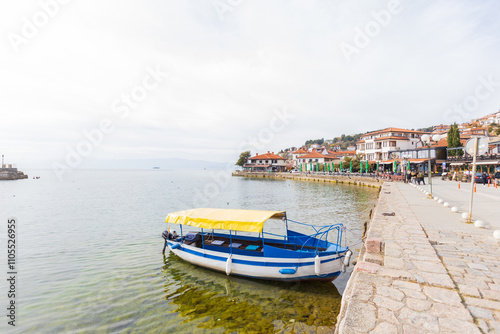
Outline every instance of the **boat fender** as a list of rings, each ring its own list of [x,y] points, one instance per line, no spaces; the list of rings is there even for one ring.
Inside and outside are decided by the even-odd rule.
[[[176,249],[180,248],[181,245],[178,243],[176,243],[171,246],[169,247],[172,249]]]
[[[286,274],[288,275],[297,273],[296,272],[296,270],[294,269],[289,268],[285,269],[281,269],[278,271],[282,274]]]
[[[352,251],[350,250],[348,250],[345,254],[344,260],[344,264],[346,267],[350,265],[350,260],[352,255]]]
[[[232,266],[232,255],[230,255],[227,260],[226,263],[226,274],[229,275],[231,274]]]
[[[319,255],[316,255],[314,263],[314,271],[316,275],[320,275],[321,269],[321,261]]]

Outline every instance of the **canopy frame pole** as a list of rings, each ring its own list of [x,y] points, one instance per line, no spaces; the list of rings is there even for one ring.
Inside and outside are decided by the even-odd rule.
[[[289,243],[289,239],[288,234],[289,236],[288,229],[288,222],[286,214],[286,211],[284,217],[286,229],[285,241],[286,239],[285,250],[286,248],[286,244]]]
[[[201,232],[202,244],[202,249],[205,249],[204,244],[204,233],[203,228],[201,228]]]
[[[264,228],[262,228],[262,246],[264,249]]]
[[[230,254],[232,254],[233,247],[232,246],[232,232],[233,231],[229,230],[230,242],[229,246],[230,250]]]

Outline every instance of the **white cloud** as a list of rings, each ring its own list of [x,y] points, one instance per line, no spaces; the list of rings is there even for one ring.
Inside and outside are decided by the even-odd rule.
[[[373,17],[373,13],[387,9],[389,1],[354,2],[350,1],[242,1],[221,19],[211,3],[195,1],[168,2],[152,1],[73,1],[63,6],[47,25],[15,53],[7,37],[9,33],[21,33],[23,16],[29,18],[41,8],[37,1],[3,4],[0,13],[1,28],[0,81],[0,150],[19,165],[53,161],[64,157],[66,147],[76,145],[86,129],[96,128],[103,117],[111,118],[116,128],[88,158],[198,157],[211,160],[233,160],[239,145],[268,127],[275,108],[286,108],[297,117],[265,144],[270,151],[302,143],[307,139],[362,132],[389,126],[414,128],[443,123],[446,110],[473,93],[479,78],[491,75],[500,82],[500,73],[496,65],[499,49],[498,33],[500,24],[495,16],[500,6],[495,2],[447,1],[401,2],[401,14],[392,16],[391,22],[347,63],[339,45],[343,42],[352,43],[358,26],[361,30]],[[159,66],[170,75],[125,119],[112,112],[111,103],[141,82],[147,67]],[[474,117],[496,111],[500,104],[500,88],[469,114]]]

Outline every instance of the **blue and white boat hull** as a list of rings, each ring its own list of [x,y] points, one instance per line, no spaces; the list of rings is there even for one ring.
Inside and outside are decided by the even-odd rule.
[[[199,266],[223,272],[229,275],[236,275],[269,280],[285,280],[289,281],[306,280],[322,280],[331,281],[338,277],[342,271],[343,267],[343,262],[346,250],[339,252],[321,252],[317,255],[312,252],[307,254],[301,253],[299,257],[285,257],[251,256],[217,251],[206,249],[184,244],[169,239],[167,243],[169,249],[176,255],[186,261]]]

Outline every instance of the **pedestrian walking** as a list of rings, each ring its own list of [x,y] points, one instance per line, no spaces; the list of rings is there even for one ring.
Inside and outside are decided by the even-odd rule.
[[[418,181],[419,185],[421,181],[423,184],[424,185],[425,185],[424,174],[422,171],[420,173],[419,171],[418,177]]]
[[[418,183],[417,182],[416,176],[416,172],[417,171],[413,170],[411,172],[411,179],[414,184]]]

